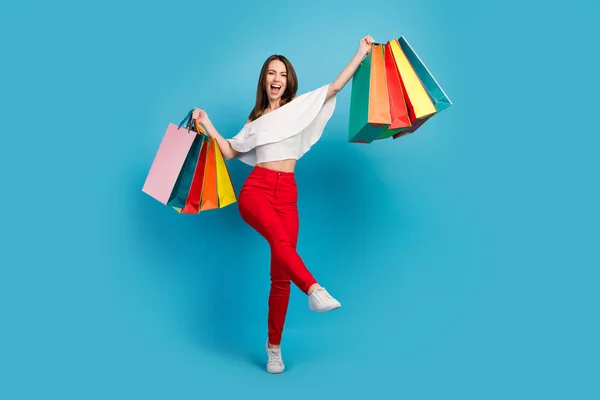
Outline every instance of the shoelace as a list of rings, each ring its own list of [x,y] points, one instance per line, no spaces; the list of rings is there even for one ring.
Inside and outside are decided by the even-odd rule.
[[[333,300],[333,297],[325,290],[326,289],[322,287],[318,289],[317,290],[316,292],[320,300],[326,299]]]
[[[269,349],[269,364],[274,364],[281,365],[283,364],[281,354],[281,352],[273,349]]]

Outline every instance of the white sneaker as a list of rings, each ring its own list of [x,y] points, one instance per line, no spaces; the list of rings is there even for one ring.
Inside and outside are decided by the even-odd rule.
[[[269,348],[267,339],[266,349],[268,357],[267,368],[267,372],[274,374],[281,373],[284,371],[285,367],[283,362],[280,348]]]
[[[324,312],[333,310],[341,307],[340,302],[333,298],[327,291],[324,287],[319,287],[310,295],[308,299],[309,307],[312,311],[320,312]]]

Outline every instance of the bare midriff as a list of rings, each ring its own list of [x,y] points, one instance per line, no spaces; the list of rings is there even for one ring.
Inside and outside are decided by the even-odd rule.
[[[283,172],[294,172],[295,167],[297,160],[293,159],[285,159],[287,160],[274,161],[270,162],[258,163],[255,165],[257,166],[268,169]]]

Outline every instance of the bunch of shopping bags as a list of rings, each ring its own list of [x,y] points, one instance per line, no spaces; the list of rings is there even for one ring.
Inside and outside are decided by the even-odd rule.
[[[191,110],[179,125],[170,123],[164,135],[148,174],[142,190],[153,198],[183,214],[197,214],[203,211],[225,207],[237,201],[233,185],[221,151],[215,139],[209,137],[196,120],[192,120]]]
[[[348,140],[352,143],[370,143],[376,140],[391,138],[395,139],[414,132],[433,116],[452,105],[452,103],[441,87],[406,39],[402,37],[384,43],[374,43],[369,52],[353,76],[350,107],[349,135]]]

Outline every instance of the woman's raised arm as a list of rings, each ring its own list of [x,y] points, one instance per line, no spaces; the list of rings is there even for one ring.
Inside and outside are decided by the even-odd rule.
[[[369,51],[374,40],[371,36],[366,36],[360,40],[359,48],[354,56],[334,81],[330,85],[326,96],[326,100],[340,92],[352,77],[362,61]]]

